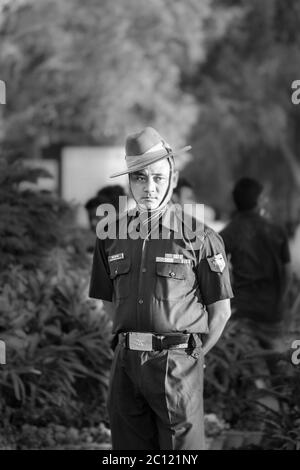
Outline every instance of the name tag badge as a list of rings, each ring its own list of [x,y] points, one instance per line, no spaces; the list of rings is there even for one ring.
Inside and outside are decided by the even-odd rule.
[[[124,253],[117,253],[119,254],[112,255],[108,257],[108,261],[110,262],[122,259],[124,259]]]

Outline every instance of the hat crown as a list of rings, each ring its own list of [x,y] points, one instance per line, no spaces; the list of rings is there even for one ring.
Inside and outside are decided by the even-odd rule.
[[[150,127],[146,127],[141,131],[137,133],[128,136],[125,147],[126,151],[126,156],[136,156],[145,154],[148,151],[154,146],[163,141],[162,137],[160,135],[154,128]]]

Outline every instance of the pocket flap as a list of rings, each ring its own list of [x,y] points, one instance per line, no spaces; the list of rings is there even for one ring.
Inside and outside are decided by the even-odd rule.
[[[121,259],[112,261],[109,263],[110,271],[110,278],[113,279],[117,277],[118,275],[127,274],[130,270],[131,263],[129,258],[124,258],[126,259]]]
[[[156,265],[156,271],[157,275],[170,278],[171,279],[175,279],[182,280],[186,278],[186,271],[185,273],[186,266],[181,264],[171,263],[157,262]]]

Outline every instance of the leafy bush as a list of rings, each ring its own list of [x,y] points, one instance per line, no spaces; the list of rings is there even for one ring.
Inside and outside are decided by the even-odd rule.
[[[299,339],[299,292],[300,282],[295,278],[289,292],[289,301],[285,310],[284,347],[281,351],[267,352],[260,349],[256,340],[246,326],[234,321],[229,322],[221,338],[217,344],[207,356],[205,374],[205,407],[207,413],[216,413],[219,418],[225,420],[231,428],[242,432],[251,431],[259,431],[262,435],[262,440],[259,445],[250,444],[245,447],[245,441],[240,434],[240,440],[244,448],[277,449],[299,449],[300,435],[300,368],[292,364],[291,358],[292,352],[291,345],[294,339]],[[276,370],[271,377],[267,365],[266,360],[271,358],[276,364]],[[261,389],[258,385],[258,379],[263,379],[264,385]]]
[[[281,381],[277,386],[271,387],[269,391],[270,395],[277,399],[278,406],[278,410],[274,410],[267,407],[260,403],[257,414],[257,420],[263,421],[264,425],[264,449],[289,450],[300,450],[300,371],[299,366],[292,366],[289,354],[281,354],[281,360],[284,365],[282,368]]]
[[[204,402],[207,413],[215,413],[227,422],[232,426],[244,428],[246,422],[248,428],[252,426],[251,421],[253,414],[254,404],[253,400],[257,390],[256,379],[264,379],[268,376],[268,372],[264,358],[264,354],[257,341],[249,331],[246,326],[233,321],[229,321],[220,340],[207,356],[205,373]]]
[[[289,302],[285,313],[286,325],[286,349],[284,352],[277,354],[277,361],[281,366],[275,382],[270,388],[269,393],[277,400],[278,406],[278,410],[272,410],[260,403],[259,412],[257,415],[257,420],[263,420],[265,427],[264,431],[265,435],[265,449],[289,450],[300,450],[300,366],[292,364],[292,355],[294,351],[291,346],[295,339],[300,339],[300,280],[295,277],[291,286],[289,294]]]
[[[85,232],[76,227],[74,220],[74,209],[54,195],[21,190],[20,182],[29,180],[33,181],[42,173],[37,170],[28,170],[21,163],[0,161],[1,170],[0,237],[0,339],[6,341],[7,365],[1,366],[0,385],[0,402],[1,424],[3,430],[15,429],[17,435],[25,424],[33,426],[46,427],[51,423],[68,427],[93,427],[106,420],[105,401],[112,353],[109,346],[110,322],[97,302],[89,299],[87,293],[91,260],[86,247],[90,241]],[[19,443],[14,445],[22,445],[22,439],[17,439]]]
[[[12,427],[8,427],[4,436],[0,437],[0,448],[9,450],[26,449],[55,449],[60,448],[64,449],[91,448],[95,449],[110,448],[110,430],[102,423],[96,426],[79,428],[73,427],[69,427],[58,424],[50,423],[46,426],[39,426],[27,424],[23,424],[18,430]]]
[[[11,390],[17,400],[23,402],[29,399],[32,405],[43,406],[47,403],[56,403],[59,396],[67,401],[78,392],[76,387],[84,388],[83,379],[90,379],[103,387],[107,387],[107,372],[110,362],[108,338],[109,324],[107,318],[95,309],[95,304],[86,298],[87,273],[83,271],[75,273],[70,272],[60,276],[38,270],[25,271],[20,268],[15,268],[1,276],[3,288],[0,298],[2,309],[2,316],[0,322],[1,338],[5,341],[8,353],[7,364],[1,375],[2,396],[9,400]]]

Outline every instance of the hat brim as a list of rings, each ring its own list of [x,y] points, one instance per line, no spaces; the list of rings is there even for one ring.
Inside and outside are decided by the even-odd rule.
[[[123,170],[120,172],[115,173],[110,176],[110,178],[113,178],[127,174],[134,173],[138,171],[142,170],[146,168],[150,165],[160,160],[173,156],[180,154],[189,150],[193,147],[189,146],[185,146],[184,148],[176,150],[172,150],[172,151],[163,155],[157,156],[157,155],[152,157],[154,158],[149,161],[148,159],[147,163],[142,162],[133,169],[131,170],[127,168]]]

